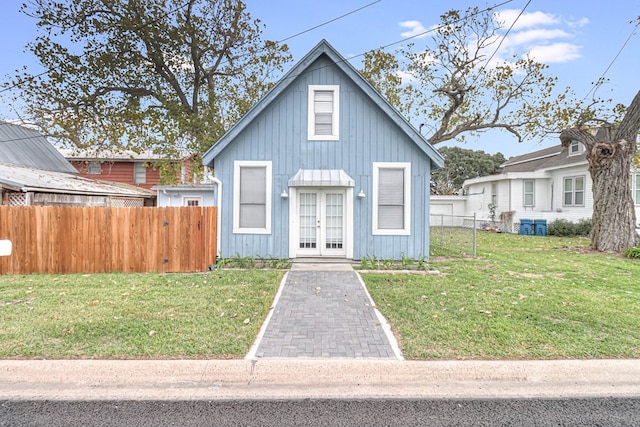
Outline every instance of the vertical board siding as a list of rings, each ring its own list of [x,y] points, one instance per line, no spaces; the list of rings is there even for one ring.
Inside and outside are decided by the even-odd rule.
[[[12,240],[13,252],[9,257],[0,257],[0,274],[134,272],[177,272],[206,271],[216,260],[216,233],[217,207],[115,208],[75,207],[44,207],[0,206],[0,239]]]
[[[399,259],[402,253],[409,257],[428,256],[428,223],[430,159],[382,109],[331,61],[322,57],[304,72],[264,110],[252,120],[214,160],[216,175],[225,185],[222,199],[221,256],[270,256],[286,259],[289,255],[289,201],[279,196],[285,188],[290,193],[286,182],[300,169],[343,169],[355,182],[353,204],[353,246],[355,259],[371,256]],[[237,160],[272,160],[273,185],[272,204],[272,232],[268,235],[233,234],[231,224],[233,204],[233,163]],[[373,162],[411,162],[412,177],[411,236],[373,236],[372,231]],[[338,141],[308,141],[307,136],[307,86],[320,84],[340,85],[340,137]],[[356,197],[361,188],[367,197],[361,200]]]

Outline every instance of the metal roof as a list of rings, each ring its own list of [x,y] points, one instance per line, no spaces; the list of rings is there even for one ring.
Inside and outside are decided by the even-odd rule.
[[[48,140],[45,136],[35,130],[22,126],[3,121],[0,121],[0,163],[29,166],[44,170],[77,174],[78,172],[58,151]]]
[[[148,198],[155,197],[155,192],[130,185],[86,179],[69,173],[43,170],[31,167],[4,163],[0,163],[0,186],[15,191],[24,191],[71,194],[116,196],[121,197],[143,197]]]
[[[299,187],[303,186],[320,187],[354,187],[356,182],[343,170],[300,169],[288,182],[289,187]]]
[[[93,151],[89,150],[63,149],[59,149],[59,152],[67,159],[72,160],[95,161],[129,161],[158,160],[167,159],[164,155],[155,153],[151,150],[146,150],[139,152],[131,150],[118,151],[104,150]]]

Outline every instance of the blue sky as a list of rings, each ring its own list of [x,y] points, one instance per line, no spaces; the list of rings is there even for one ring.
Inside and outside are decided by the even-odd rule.
[[[359,11],[286,41],[296,62],[322,39],[326,39],[346,58],[354,57],[352,64],[360,69],[361,54],[369,50],[388,45],[430,28],[439,22],[439,16],[450,9],[464,10],[470,6],[484,7],[503,3],[498,9],[507,23],[527,7],[503,44],[498,57],[515,53],[521,55],[529,53],[550,66],[548,72],[558,77],[560,87],[570,86],[581,99],[591,93],[593,83],[609,68],[605,76],[609,81],[598,89],[597,95],[612,99],[616,103],[628,104],[640,88],[637,67],[640,57],[640,34],[631,35],[635,26],[631,21],[640,16],[640,0],[583,1],[575,0],[521,0],[484,2],[472,0],[350,0],[315,2],[300,0],[246,0],[249,12],[266,26],[264,38],[282,40],[361,8]],[[0,20],[0,80],[4,81],[6,75],[25,65],[38,69],[31,55],[24,52],[24,46],[35,37],[35,22],[18,11],[23,0],[4,0]],[[467,141],[464,147],[494,153],[499,151],[508,156],[522,154],[559,143],[554,139],[518,142],[507,134],[492,132]],[[8,105],[0,105],[0,118],[12,119],[17,116]],[[387,48],[393,52],[398,45]]]

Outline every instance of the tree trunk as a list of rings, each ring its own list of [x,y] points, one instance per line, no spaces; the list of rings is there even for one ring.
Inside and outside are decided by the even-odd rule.
[[[591,249],[607,252],[621,252],[629,248],[640,245],[640,237],[636,229],[636,214],[630,186],[630,167],[637,150],[636,138],[640,127],[640,92],[637,92],[624,117],[614,134],[612,127],[601,129],[595,136],[583,129],[566,129],[559,135],[563,145],[568,145],[574,140],[582,142],[586,149],[592,183],[593,199],[592,234]]]
[[[589,169],[592,178],[593,192],[592,238],[591,245],[592,249],[607,252],[621,252],[628,248],[640,245],[640,238],[636,231],[636,216],[629,183],[630,167],[634,152],[627,147],[631,144],[624,139],[607,142],[597,142],[588,153]]]

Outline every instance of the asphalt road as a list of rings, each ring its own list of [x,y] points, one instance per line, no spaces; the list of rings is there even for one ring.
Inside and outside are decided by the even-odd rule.
[[[129,427],[150,426],[389,426],[605,426],[640,426],[640,398],[618,398],[540,399],[439,399],[302,400],[170,401],[85,401],[81,402],[59,401],[0,401],[0,427],[38,426],[56,427],[61,426],[125,426]]]

